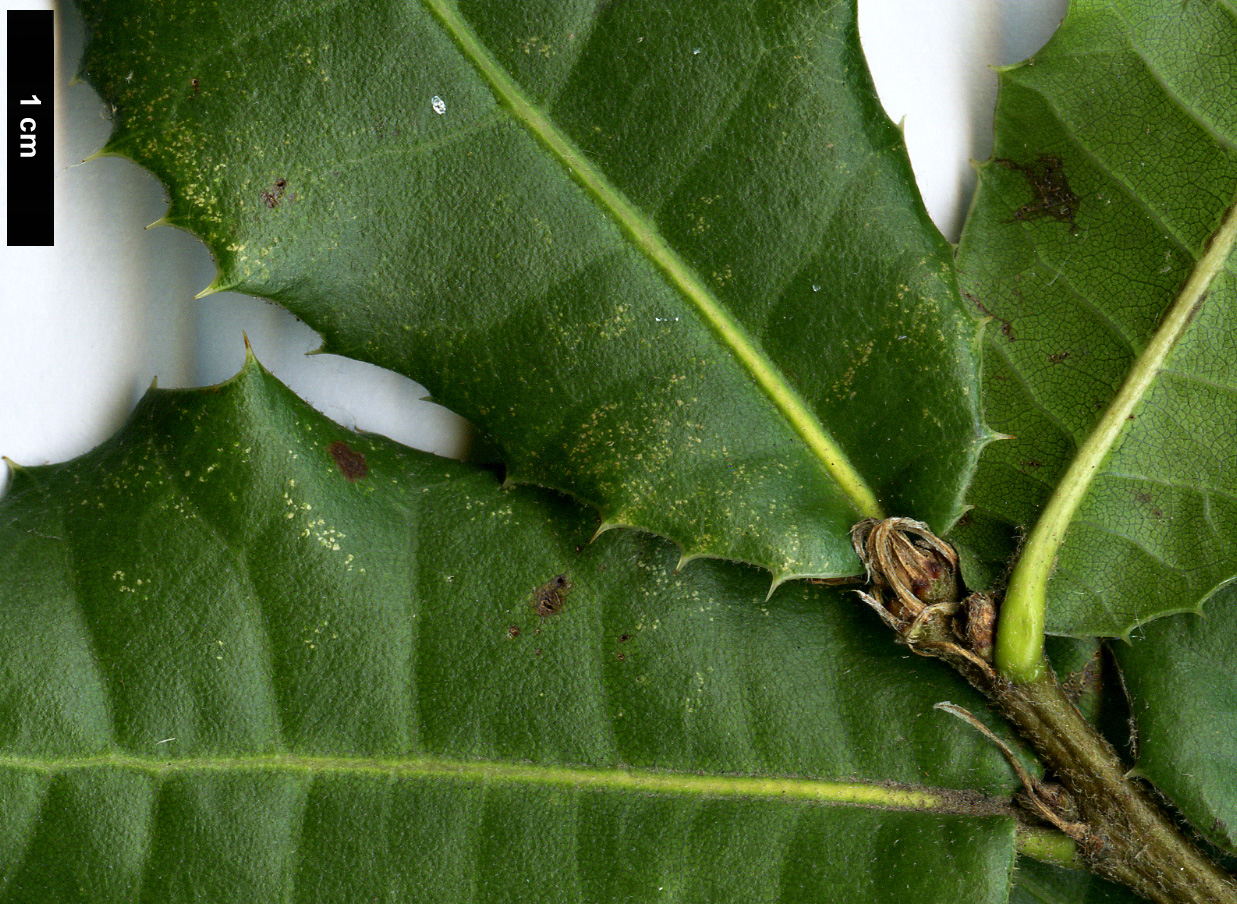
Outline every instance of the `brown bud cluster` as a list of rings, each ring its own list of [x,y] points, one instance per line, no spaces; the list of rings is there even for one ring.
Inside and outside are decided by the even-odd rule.
[[[898,624],[909,626],[927,606],[958,602],[958,557],[953,548],[938,539],[923,523],[905,518],[891,518],[881,521],[870,519],[859,522],[852,530],[852,544],[866,567],[873,594]]]
[[[964,592],[956,550],[933,534],[924,523],[905,518],[891,518],[880,521],[868,518],[852,528],[852,542],[867,571],[869,587],[858,593],[914,652],[958,662],[963,661],[989,672],[996,615],[993,599],[988,594],[972,594],[963,599]]]

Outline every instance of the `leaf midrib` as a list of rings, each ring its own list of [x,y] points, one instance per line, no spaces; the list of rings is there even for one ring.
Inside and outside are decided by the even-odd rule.
[[[318,776],[399,777],[452,780],[478,784],[497,784],[755,799],[784,799],[853,806],[972,815],[1009,815],[1008,801],[971,792],[859,782],[841,782],[801,778],[721,775],[641,769],[546,765],[488,760],[456,760],[432,756],[372,757],[284,754],[260,754],[239,756],[145,757],[126,752],[76,757],[0,756],[0,768],[48,774],[95,769],[116,769],[163,777],[170,774],[272,772]]]
[[[771,360],[761,352],[743,327],[731,316],[690,266],[664,241],[653,224],[584,155],[509,76],[455,9],[443,0],[421,0],[504,107],[551,154],[694,309],[717,338],[729,350],[823,466],[830,477],[863,517],[884,518],[877,496],[820,421]]]

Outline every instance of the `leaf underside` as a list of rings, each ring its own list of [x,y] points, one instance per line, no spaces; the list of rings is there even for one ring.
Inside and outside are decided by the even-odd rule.
[[[1145,900],[1124,887],[1116,885],[1088,872],[1060,868],[1020,856],[1017,863],[1008,904],[1145,904]]]
[[[1237,27],[1237,14],[1228,2],[1075,0],[1059,33],[1030,61],[1002,72],[994,158],[981,168],[980,189],[959,250],[960,282],[976,310],[991,317],[985,336],[985,412],[991,426],[1014,437],[987,448],[968,497],[976,507],[956,536],[998,564],[1013,552],[1015,533],[1031,528],[1049,494],[1150,340],[1237,191]],[[1237,446],[1227,439],[1237,415],[1237,354],[1230,340],[1237,289],[1231,262],[1213,281],[1208,294],[1098,472],[1064,540],[1049,587],[1048,631],[1065,634],[1122,636],[1157,616],[1197,609],[1237,568]]]
[[[982,701],[946,668],[891,648],[849,593],[802,584],[784,588],[761,608],[762,575],[740,565],[704,562],[677,576],[670,545],[632,532],[610,532],[589,545],[594,520],[574,502],[535,489],[501,489],[490,473],[344,430],[311,410],[252,362],[236,380],[208,390],[150,393],[120,436],[71,464],[17,470],[0,507],[0,659],[7,671],[0,698],[0,901],[529,900],[661,900],[672,888],[680,901],[857,900],[1003,901],[1013,857],[1013,823],[1002,807],[1015,782],[993,745],[932,705],[943,698],[982,712]]]
[[[1237,659],[1237,588],[1229,584],[1207,603],[1204,615],[1157,622],[1139,631],[1130,645],[1113,645],[1131,697],[1133,715],[1137,723],[1138,751],[1137,772],[1150,780],[1181,808],[1206,839],[1237,855],[1237,724],[1237,676],[1232,665]]]
[[[106,151],[130,157],[159,175],[172,195],[167,221],[201,235],[219,262],[216,284],[277,300],[322,333],[326,350],[390,367],[419,381],[499,444],[513,480],[558,488],[600,509],[604,525],[633,525],[674,539],[687,557],[714,556],[763,565],[775,578],[854,574],[858,568],[846,531],[875,506],[946,528],[962,514],[962,493],[987,434],[978,417],[977,327],[957,296],[948,246],[934,229],[916,192],[901,137],[880,108],[861,55],[851,2],[535,4],[373,2],[357,5],[185,0],[160,4],[157,17],[136,0],[83,0],[90,38],[81,72],[117,112]]]

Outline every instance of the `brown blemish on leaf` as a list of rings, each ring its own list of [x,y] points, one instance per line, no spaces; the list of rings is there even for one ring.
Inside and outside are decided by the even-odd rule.
[[[618,637],[618,641],[621,643],[624,643],[632,639],[632,634],[623,634]]]
[[[618,652],[617,654],[616,652],[616,657],[617,661],[623,661],[625,660],[625,656],[622,652]]]
[[[508,626],[507,633],[508,637],[512,638],[516,638],[520,636],[521,632],[519,628],[514,625]]]
[[[1070,224],[1071,234],[1077,234],[1076,218],[1079,207],[1079,198],[1071,189],[1060,158],[1054,155],[1042,155],[1031,165],[1020,164],[1007,158],[995,158],[995,162],[1020,173],[1026,180],[1036,195],[1035,199],[1014,212],[1012,221],[1022,222],[1046,216]]]
[[[975,296],[969,293],[963,292],[963,296],[973,303],[981,313],[1001,324],[1001,331],[1004,336],[1011,341],[1016,341],[1016,337],[1013,335],[1012,326],[1008,320],[996,316]]]
[[[200,84],[200,80],[196,77],[191,79],[191,86],[194,97],[199,94]]]
[[[534,605],[539,616],[546,618],[559,614],[563,609],[566,598],[573,586],[566,574],[560,574],[543,584],[534,591]]]
[[[282,178],[277,180],[274,184],[273,190],[263,190],[261,194],[267,207],[273,209],[277,207],[286,190],[287,184],[287,180]]]
[[[353,450],[344,441],[335,441],[329,445],[328,450],[339,469],[350,483],[368,476],[368,467],[364,454]]]
[[[1070,352],[1066,351],[1049,355],[1049,362],[1055,365],[1070,357]]]

